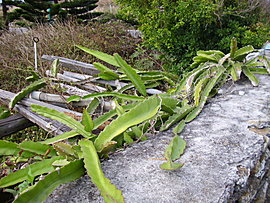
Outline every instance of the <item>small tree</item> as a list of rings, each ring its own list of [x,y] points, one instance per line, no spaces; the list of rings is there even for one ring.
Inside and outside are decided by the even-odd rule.
[[[67,16],[70,16],[81,19],[90,19],[97,16],[102,13],[92,12],[91,11],[98,6],[96,4],[99,0],[80,0],[66,1],[58,4],[58,0],[51,1],[47,0],[10,0],[6,5],[14,6],[19,7],[8,14],[8,21],[11,22],[22,19],[35,23],[44,23],[52,20],[53,16],[57,16],[62,20],[67,18]]]
[[[85,20],[94,18],[102,14],[99,12],[93,12],[91,11],[97,7],[96,2],[97,4],[98,0],[73,0],[71,1],[66,1],[62,3],[60,3],[60,7],[64,10],[66,11],[66,13],[78,19]]]
[[[47,9],[51,7],[52,5],[50,1],[46,0],[26,0],[22,1],[21,0],[17,1],[8,1],[8,3],[7,5],[19,7],[13,11],[8,13],[8,21],[11,22],[16,21],[14,20],[19,20],[23,19],[31,22],[38,23],[42,23],[47,22]]]

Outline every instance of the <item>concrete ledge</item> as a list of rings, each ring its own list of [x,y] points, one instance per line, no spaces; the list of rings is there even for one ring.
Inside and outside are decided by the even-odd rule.
[[[127,203],[154,203],[159,202],[182,203],[200,202],[204,203],[221,202],[252,202],[256,200],[260,202],[265,202],[270,199],[269,174],[269,168],[270,162],[267,136],[258,134],[250,130],[248,126],[255,125],[260,121],[270,121],[270,83],[269,76],[260,76],[261,83],[259,87],[252,87],[248,81],[242,81],[232,85],[228,84],[223,89],[223,94],[212,99],[199,116],[187,126],[181,136],[185,138],[188,145],[185,153],[179,161],[186,164],[179,170],[170,172],[161,170],[159,166],[162,162],[164,150],[173,136],[171,131],[157,134],[146,141],[134,145],[121,152],[116,153],[107,160],[102,163],[105,174],[123,193]],[[70,203],[103,202],[97,190],[87,176],[76,181],[59,187],[45,202],[49,203]]]

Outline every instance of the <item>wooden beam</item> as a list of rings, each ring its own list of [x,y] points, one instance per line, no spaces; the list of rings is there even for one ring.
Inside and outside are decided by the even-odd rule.
[[[67,109],[57,106],[43,102],[39,101],[29,98],[24,98],[18,103],[26,106],[31,107],[32,104],[34,104],[47,107],[64,113],[73,114],[75,116],[81,117],[82,115],[81,113]],[[0,89],[0,99],[4,99],[10,101],[15,95],[14,93]]]
[[[17,103],[14,108],[15,110],[27,119],[36,124],[48,132],[55,135],[59,135],[71,130],[70,128],[63,124],[59,122],[42,116],[35,113],[31,111],[31,106],[32,104],[36,104],[41,106],[45,106],[52,109],[62,112],[76,119],[80,120],[83,114],[63,108],[43,102],[32,99],[26,98],[24,98],[24,99]],[[10,100],[14,97],[14,93],[3,90],[0,89],[0,99],[6,104],[8,104]]]
[[[54,61],[55,59],[59,59],[60,64],[64,67],[74,70],[76,70],[80,72],[92,75],[96,75],[101,72],[95,68],[94,65],[87,63],[82,62],[70,59],[62,57],[55,56],[43,55],[42,58],[44,60],[50,61]]]
[[[27,107],[21,104],[16,104],[14,108],[14,110],[15,110],[24,117],[33,123],[37,125],[46,131],[54,135],[59,135],[64,133],[65,132],[70,130],[70,128],[59,122],[42,116],[35,113],[30,110],[30,107]],[[2,99],[1,100],[2,102],[6,104],[10,103],[9,102],[8,100]]]
[[[33,123],[19,114],[15,114],[5,119],[1,119],[0,122],[0,137],[2,137],[7,136],[22,130],[26,128],[30,127],[34,125],[34,123]]]
[[[106,91],[106,88],[101,87],[93,84],[87,83],[89,84],[81,84],[83,85],[77,84],[80,86],[84,88],[93,92],[102,92]],[[77,79],[73,77],[67,76],[63,74],[58,73],[57,76],[57,78],[63,81],[77,83],[81,81],[80,79]],[[46,73],[46,75],[51,76],[51,74],[49,70],[47,70]]]
[[[106,84],[114,87],[118,87],[119,84],[122,88],[123,87],[130,84],[122,82],[115,83],[117,82],[114,80],[108,80],[96,79],[89,75],[82,74],[78,73],[68,72],[70,71],[64,71],[63,76],[64,77],[69,78],[70,80],[74,79],[81,80],[91,80],[91,82],[96,83],[102,84]],[[165,93],[161,91],[156,89],[146,89],[146,91],[147,93],[152,95],[156,94],[160,94]]]

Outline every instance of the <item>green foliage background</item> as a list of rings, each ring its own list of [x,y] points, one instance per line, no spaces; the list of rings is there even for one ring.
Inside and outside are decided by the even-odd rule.
[[[8,13],[8,21],[11,22],[24,19],[25,20],[34,23],[45,23],[54,19],[61,20],[65,20],[69,17],[72,17],[82,21],[82,20],[91,19],[102,14],[98,12],[93,12],[91,11],[97,7],[96,2],[97,4],[98,0],[77,0],[67,1],[61,2],[57,0],[52,1],[46,0],[24,0],[26,1],[18,0],[15,1],[13,0],[6,1],[6,5],[14,6],[18,7],[12,11]]]
[[[172,63],[167,63],[171,71],[177,72],[185,70],[187,66],[191,61],[192,56],[194,56],[197,50],[216,49],[227,52],[229,51],[229,44],[232,37],[236,37],[240,46],[244,46],[248,44],[252,45],[256,48],[260,48],[266,41],[270,39],[269,24],[269,14],[264,11],[266,7],[269,8],[269,2],[265,1],[257,4],[249,0],[238,1],[236,0],[226,0],[222,1],[214,0],[116,0],[121,7],[119,14],[121,18],[129,21],[136,20],[140,25],[140,29],[143,33],[144,38],[148,46],[164,52],[164,59]]]

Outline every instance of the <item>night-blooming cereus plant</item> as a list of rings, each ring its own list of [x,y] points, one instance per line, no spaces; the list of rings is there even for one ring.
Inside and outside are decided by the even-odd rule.
[[[214,95],[219,87],[230,77],[235,81],[239,79],[242,73],[249,78],[253,85],[257,86],[259,82],[254,74],[268,74],[270,70],[269,62],[262,57],[258,63],[257,58],[247,61],[246,56],[253,51],[253,47],[249,46],[238,49],[236,40],[232,38],[230,54],[214,50],[210,51],[198,51],[192,66],[193,70],[182,77],[181,81],[177,83],[177,77],[171,74],[158,71],[138,71],[127,64],[118,54],[110,55],[83,47],[76,46],[108,64],[115,66],[118,70],[112,70],[99,62],[93,65],[101,72],[95,77],[105,80],[114,80],[124,82],[128,81],[124,87],[116,88],[106,92],[89,94],[83,97],[71,96],[67,102],[79,101],[83,99],[93,99],[83,113],[82,120],[78,121],[61,112],[37,105],[32,105],[32,110],[36,113],[67,125],[73,130],[38,143],[36,142],[26,141],[20,144],[0,140],[0,155],[6,157],[15,169],[18,163],[23,161],[27,163],[25,168],[9,174],[0,180],[0,187],[4,188],[17,195],[14,202],[42,202],[57,186],[74,180],[87,173],[100,192],[106,202],[125,202],[122,194],[104,175],[101,168],[100,157],[105,157],[116,148],[144,138],[144,133],[151,127],[163,131],[168,129],[175,125],[173,131],[175,135],[166,149],[165,154],[166,162],[160,165],[161,170],[174,170],[180,168],[184,164],[175,162],[184,152],[187,143],[178,135],[183,131],[186,124],[196,118],[202,110],[208,99]],[[10,103],[10,108],[31,92],[45,86],[50,78],[40,79],[34,74],[32,78],[35,82],[24,89],[14,97]],[[92,120],[92,114],[99,104],[99,98],[112,97],[116,107]],[[149,88],[161,86],[165,83],[171,88],[167,93],[158,91],[158,95],[149,96]],[[59,61],[54,61],[51,71],[53,77],[57,76]]]
[[[117,136],[122,136],[126,130],[150,119],[158,113],[161,107],[161,99],[157,96],[153,96],[139,103],[131,108],[125,108],[124,113],[120,115],[97,136],[92,134],[92,130],[96,128],[99,124],[92,121],[91,117],[85,109],[81,123],[68,116],[60,112],[44,107],[36,105],[32,105],[32,110],[37,113],[44,116],[61,122],[72,128],[72,131],[66,133],[47,140],[41,143],[37,143],[28,141],[20,144],[16,144],[4,141],[0,142],[1,147],[0,154],[21,159],[31,158],[36,163],[30,164],[25,168],[10,174],[0,180],[0,187],[9,187],[25,181],[29,183],[27,189],[21,192],[15,202],[27,201],[28,202],[42,202],[58,185],[63,184],[81,177],[85,173],[85,169],[93,182],[98,187],[106,202],[123,202],[124,200],[121,193],[104,175],[100,166],[99,157],[109,153],[116,143],[114,140]],[[71,145],[67,143],[58,141],[69,138],[74,137],[79,134],[86,138],[78,142],[78,144]],[[48,185],[45,191],[41,188],[45,185]],[[39,180],[39,175],[43,175],[45,177]]]
[[[174,124],[178,123],[174,130],[175,133],[182,131],[186,123],[190,122],[197,117],[202,110],[208,98],[216,94],[218,89],[230,78],[235,81],[239,80],[242,74],[246,76],[251,81],[252,85],[257,86],[260,82],[254,74],[270,74],[270,62],[264,57],[257,57],[250,60],[246,60],[246,56],[254,51],[253,46],[248,46],[238,49],[237,46],[237,42],[234,37],[231,41],[231,48],[230,53],[226,54],[220,51],[215,50],[205,51],[198,51],[196,56],[193,59],[194,62],[190,65],[193,69],[192,71],[183,76],[182,80],[177,84],[175,89],[169,94],[174,98],[180,98],[182,101],[182,105],[178,105],[175,109],[174,113],[170,115],[166,122],[161,126],[160,130],[166,130]]]

